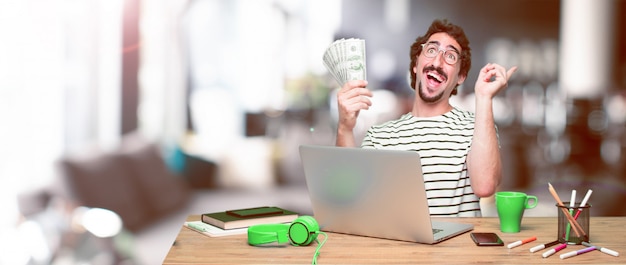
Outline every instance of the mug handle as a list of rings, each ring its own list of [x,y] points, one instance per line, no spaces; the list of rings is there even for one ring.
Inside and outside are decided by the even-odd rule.
[[[531,195],[527,195],[525,203],[525,207],[528,209],[535,208],[537,205],[538,204],[538,200],[536,196]],[[533,200],[533,203],[531,204],[529,204],[530,199],[531,200]]]

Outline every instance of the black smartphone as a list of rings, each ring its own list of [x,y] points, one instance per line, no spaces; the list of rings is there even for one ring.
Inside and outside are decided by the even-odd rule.
[[[478,246],[503,246],[504,244],[500,237],[497,234],[488,232],[471,232],[470,235],[472,239],[476,244]]]
[[[269,207],[265,206],[263,207],[249,208],[245,209],[233,210],[226,211],[227,214],[241,218],[253,218],[265,216],[269,216],[282,214],[284,212],[281,208],[275,207]]]

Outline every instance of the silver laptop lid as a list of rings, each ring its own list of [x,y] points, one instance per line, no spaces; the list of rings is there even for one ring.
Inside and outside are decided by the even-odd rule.
[[[359,148],[343,148],[331,146],[304,146],[299,148],[314,215],[322,230],[326,231],[415,242],[426,243],[435,243],[425,191],[419,154],[415,152],[365,149]]]

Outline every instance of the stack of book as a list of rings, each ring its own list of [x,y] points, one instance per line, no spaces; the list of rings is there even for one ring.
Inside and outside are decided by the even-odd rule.
[[[245,234],[249,226],[261,224],[288,223],[293,221],[298,217],[298,213],[273,206],[265,206],[263,207],[249,208],[202,214],[200,221],[193,221],[185,222],[184,226],[193,230],[209,236],[215,237],[238,234]]]

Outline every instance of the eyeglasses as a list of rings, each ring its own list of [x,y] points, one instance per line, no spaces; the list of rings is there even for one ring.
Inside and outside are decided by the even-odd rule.
[[[439,44],[430,42],[431,43],[427,43],[421,44],[423,49],[423,54],[428,58],[434,58],[440,53],[438,52],[443,52],[443,57],[445,62],[450,65],[453,65],[457,63],[460,57],[460,55],[456,50],[452,49],[444,49],[439,46]]]

